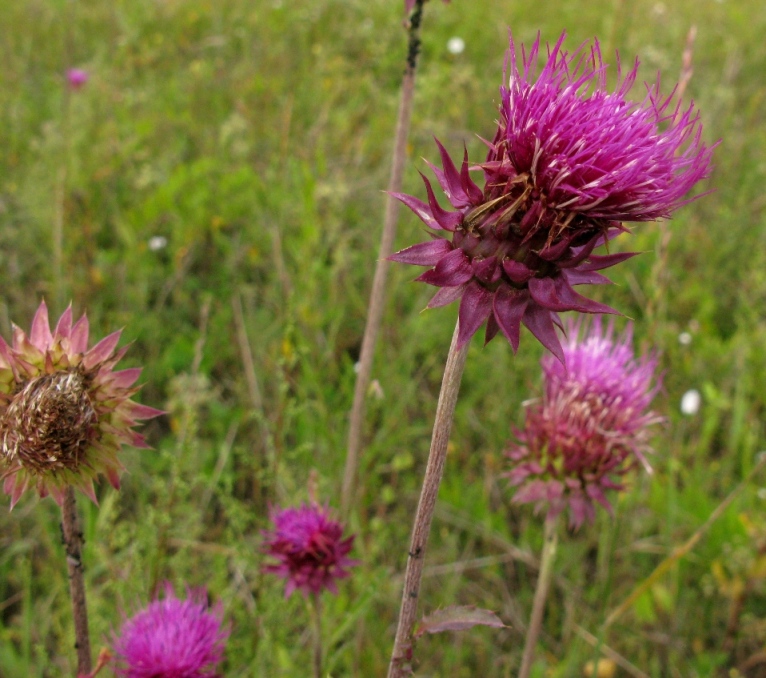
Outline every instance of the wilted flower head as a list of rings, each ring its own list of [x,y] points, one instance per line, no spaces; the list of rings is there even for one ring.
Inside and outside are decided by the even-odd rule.
[[[563,34],[537,75],[539,36],[528,53],[521,47],[520,61],[513,41],[507,58],[508,86],[501,87],[500,121],[485,162],[470,169],[466,153],[459,171],[439,141],[442,169],[428,163],[455,211],[444,210],[438,203],[428,179],[424,178],[429,203],[404,194],[394,194],[434,231],[431,240],[402,250],[390,258],[395,261],[430,267],[418,280],[441,288],[428,305],[440,307],[460,298],[460,345],[466,343],[487,319],[486,342],[501,330],[516,351],[521,323],[562,361],[564,356],[554,326],[560,323],[558,312],[616,313],[613,309],[583,297],[572,289],[575,285],[609,283],[598,271],[631,257],[632,253],[592,254],[625,229],[623,221],[646,221],[670,216],[694,184],[707,175],[712,151],[701,142],[701,124],[692,104],[684,111],[659,94],[659,83],[650,88],[642,104],[630,103],[626,98],[636,77],[638,64],[624,77],[618,69],[618,83],[613,93],[607,90],[606,73],[597,42],[589,50],[583,45],[571,55],[562,49]],[[483,190],[469,177],[469,169],[484,170]]]
[[[278,563],[267,565],[264,569],[286,579],[285,598],[298,588],[304,595],[320,593],[324,588],[337,593],[336,580],[349,576],[348,568],[358,563],[347,556],[353,546],[354,536],[343,538],[343,526],[338,522],[330,519],[327,508],[313,504],[292,508],[271,511],[272,529],[264,532],[264,549],[268,555],[276,559]]]
[[[165,598],[151,603],[143,610],[124,622],[120,634],[114,640],[114,650],[117,660],[116,674],[124,678],[218,678],[217,668],[224,658],[225,644],[230,631],[222,626],[223,611],[220,604],[212,609],[208,608],[206,591],[202,590],[189,590],[187,600],[176,599],[171,584],[165,584]]]
[[[89,75],[87,71],[77,68],[72,68],[67,70],[66,74],[67,82],[72,89],[79,89],[87,83],[89,79]]]
[[[14,325],[12,347],[0,337],[0,466],[4,493],[11,495],[11,509],[30,485],[35,486],[41,498],[51,494],[59,504],[63,503],[66,488],[71,485],[96,502],[93,480],[104,473],[115,488],[119,488],[119,475],[123,467],[117,456],[122,444],[146,448],[144,437],[132,430],[138,420],[158,416],[162,411],[134,402],[130,399],[139,389],[133,385],[140,375],[141,368],[113,370],[128,348],[117,349],[121,331],[111,334],[88,350],[89,323],[85,314],[73,326],[71,306],[60,318],[54,332],[50,330],[47,307],[43,301],[35,314],[29,336]]]
[[[564,344],[565,366],[547,353],[542,360],[545,382],[545,393],[543,399],[528,405],[524,429],[515,431],[517,441],[510,444],[506,453],[513,467],[508,475],[513,486],[520,486],[514,497],[515,503],[535,503],[539,508],[547,504],[549,518],[569,507],[571,523],[576,526],[595,517],[594,501],[611,511],[605,492],[624,488],[617,479],[639,464],[651,471],[647,461],[649,426],[662,420],[648,408],[660,385],[655,379],[656,357],[647,355],[636,360],[632,347],[632,328],[630,324],[620,337],[614,338],[612,322],[604,332],[597,317],[588,330],[581,333],[580,323],[568,323],[568,338]]]

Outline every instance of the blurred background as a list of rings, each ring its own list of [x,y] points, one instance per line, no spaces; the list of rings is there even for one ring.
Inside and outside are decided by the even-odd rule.
[[[268,508],[306,501],[308,476],[315,468],[320,497],[337,508],[353,385],[380,229],[406,44],[402,0],[24,0],[4,4],[0,17],[0,331],[7,338],[13,322],[26,329],[43,296],[56,318],[71,300],[76,315],[87,312],[95,338],[121,327],[131,346],[124,366],[144,366],[141,402],[169,411],[143,428],[154,450],[124,450],[126,473],[120,493],[101,483],[98,508],[80,500],[86,535],[85,559],[93,645],[106,645],[124,615],[151,598],[162,581],[208,587],[233,625],[225,676],[307,676],[310,634],[300,595],[284,601],[282,582],[261,574],[260,532],[267,524]],[[466,143],[472,160],[483,158],[481,137],[493,135],[509,27],[517,42],[551,41],[567,30],[570,50],[597,35],[607,63],[641,61],[635,100],[660,71],[666,94],[679,79],[689,29],[696,24],[692,75],[684,96],[700,106],[707,143],[720,139],[706,196],[683,208],[669,224],[640,224],[615,247],[644,253],[609,272],[615,285],[592,292],[634,320],[637,347],[660,352],[665,387],[653,406],[668,422],[655,436],[654,475],[636,474],[616,504],[615,515],[563,537],[534,676],[595,675],[592,641],[608,612],[694,531],[749,472],[764,443],[766,392],[766,124],[766,5],[756,0],[600,0],[535,2],[427,2],[405,190],[421,196],[422,157],[437,159],[434,135],[456,156]],[[523,416],[522,402],[539,395],[541,347],[524,330],[518,356],[500,339],[483,348],[476,338],[469,354],[421,594],[422,613],[459,602],[496,610],[509,627],[422,638],[417,648],[418,676],[512,676],[517,670],[542,541],[541,518],[511,504],[502,449]],[[457,307],[421,313],[433,290],[412,282],[416,269],[395,265],[373,374],[361,471],[361,499],[349,521],[361,567],[325,602],[329,673],[334,676],[382,676],[389,659],[411,524],[427,451],[435,404]],[[602,639],[648,676],[766,676],[766,476],[749,484],[690,554],[653,585]],[[28,493],[11,514],[0,509],[0,675],[56,678],[73,672],[72,631],[57,505]],[[396,246],[422,241],[420,221],[403,209]],[[601,661],[599,676],[637,675],[609,660]],[[87,82],[73,86],[66,77],[72,67],[87,72]]]

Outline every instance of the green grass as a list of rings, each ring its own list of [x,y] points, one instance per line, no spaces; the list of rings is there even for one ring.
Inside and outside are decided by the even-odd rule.
[[[317,469],[321,495],[336,504],[344,461],[346,423],[377,246],[404,52],[401,0],[164,0],[99,1],[30,0],[8,4],[0,14],[0,332],[8,337],[11,320],[26,328],[42,295],[57,315],[71,298],[77,313],[87,310],[95,337],[122,326],[132,346],[124,363],[145,366],[141,401],[170,411],[144,428],[155,450],[123,452],[129,472],[119,493],[102,484],[99,509],[80,500],[86,535],[85,563],[94,645],[107,644],[122,615],[147,601],[160,581],[207,586],[233,625],[225,676],[307,676],[310,635],[299,596],[284,602],[281,582],[261,574],[260,533],[270,505],[304,501],[310,470]],[[554,39],[566,28],[571,46],[598,35],[606,53],[641,57],[640,79],[653,80],[660,68],[668,90],[679,74],[686,33],[694,22],[699,29],[689,92],[701,108],[708,142],[721,138],[709,186],[714,193],[682,209],[671,223],[666,269],[657,268],[658,226],[640,224],[627,247],[647,252],[613,271],[614,286],[597,294],[635,320],[637,341],[661,350],[666,386],[655,405],[669,420],[656,437],[655,475],[637,478],[618,502],[615,517],[563,537],[535,676],[578,676],[594,651],[575,631],[578,624],[596,635],[605,615],[676,546],[684,542],[746,474],[764,443],[766,363],[766,234],[765,5],[755,0],[534,2],[428,2],[405,189],[419,195],[420,156],[435,158],[434,134],[454,153],[465,143],[475,158],[494,124],[508,25],[518,40]],[[369,403],[362,473],[363,499],[351,520],[360,567],[336,597],[324,597],[332,676],[383,676],[391,648],[408,541],[443,366],[456,313],[453,307],[421,314],[430,291],[412,283],[413,269],[395,267],[374,372],[384,396]],[[606,635],[603,641],[651,676],[712,676],[766,649],[765,501],[756,484],[748,488],[687,558]],[[539,392],[539,346],[525,333],[518,357],[500,340],[470,350],[427,566],[505,555],[514,547],[537,555],[542,539],[540,518],[511,505],[501,452],[525,400]],[[72,627],[56,505],[29,495],[10,513],[0,511],[0,676],[56,677],[73,673]],[[497,610],[510,627],[422,638],[417,649],[420,676],[514,676],[537,573],[516,558],[426,577],[421,598],[423,613],[458,602]],[[240,299],[264,406],[251,405],[231,300]],[[62,75],[69,65],[87,68],[92,80],[67,99]],[[747,588],[730,652],[724,648],[730,607],[739,587]],[[698,416],[682,418],[677,403],[689,387],[705,394]],[[62,274],[55,272],[52,231],[58,213],[65,224]],[[399,247],[418,240],[419,224],[409,213],[399,223]],[[445,47],[453,34],[466,40],[466,52],[453,57]],[[152,236],[168,238],[165,250],[149,250]],[[691,346],[677,342],[681,331],[693,333]]]

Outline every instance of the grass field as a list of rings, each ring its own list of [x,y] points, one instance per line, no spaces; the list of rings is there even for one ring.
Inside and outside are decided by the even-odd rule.
[[[71,299],[76,314],[87,311],[95,337],[124,326],[128,366],[143,366],[141,402],[169,411],[143,428],[154,450],[124,450],[123,489],[99,486],[99,508],[81,498],[92,639],[96,648],[164,581],[207,587],[232,624],[225,676],[309,676],[310,636],[302,597],[283,598],[283,582],[262,573],[261,532],[268,524],[268,507],[306,501],[308,478],[316,469],[320,496],[337,508],[351,399],[380,227],[405,48],[402,0],[80,0],[25,0],[5,4],[0,20],[0,334],[9,338],[12,321],[26,329],[42,296],[57,317]],[[638,346],[660,350],[665,387],[653,406],[668,419],[655,438],[654,476],[636,475],[617,503],[615,516],[563,536],[534,676],[577,677],[597,654],[582,631],[598,636],[603,620],[660,561],[687,540],[749,472],[765,445],[766,373],[766,42],[766,4],[753,0],[535,2],[427,2],[405,190],[422,195],[417,170],[436,157],[435,135],[456,155],[465,142],[473,159],[483,155],[477,135],[492,136],[509,26],[518,41],[553,40],[566,28],[570,47],[598,35],[608,62],[641,58],[640,80],[653,81],[661,69],[666,91],[677,81],[688,30],[697,25],[693,75],[687,91],[702,111],[706,142],[720,140],[705,197],[680,210],[666,228],[644,223],[618,247],[645,252],[610,272],[615,285],[594,294],[634,320]],[[541,518],[511,504],[502,451],[513,427],[523,420],[522,402],[539,394],[541,347],[525,332],[516,358],[501,340],[470,349],[429,551],[420,607],[424,613],[458,602],[495,610],[509,627],[424,637],[417,646],[418,676],[513,677],[518,667],[542,539]],[[394,266],[373,375],[380,389],[369,398],[360,496],[348,526],[358,535],[353,554],[362,563],[336,596],[324,596],[328,674],[336,676],[384,676],[391,650],[411,522],[422,476],[441,376],[457,307],[421,313],[432,290],[412,282],[413,268]],[[747,486],[693,549],[651,586],[601,640],[649,676],[766,676],[766,471]],[[73,674],[72,627],[57,505],[28,493],[12,512],[0,511],[0,677],[55,677]],[[398,247],[421,241],[419,222],[408,211],[399,222]],[[689,388],[703,394],[699,414],[682,416],[679,401]],[[68,67],[86,68],[91,80],[79,90],[68,90],[64,75]],[[453,35],[466,41],[461,55],[446,50]]]

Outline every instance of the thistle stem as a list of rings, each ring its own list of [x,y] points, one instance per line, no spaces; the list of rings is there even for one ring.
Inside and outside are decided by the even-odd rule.
[[[322,651],[321,599],[318,593],[312,593],[312,600],[310,604],[313,629],[313,658],[314,678],[322,678],[322,666],[323,662]]]
[[[341,498],[341,507],[343,515],[347,516],[353,503],[360,454],[365,411],[365,401],[370,382],[375,345],[380,329],[384,306],[387,275],[390,262],[386,259],[392,252],[399,210],[399,202],[389,194],[401,191],[406,155],[406,149],[410,126],[417,62],[420,44],[419,34],[424,0],[417,0],[410,18],[408,31],[409,35],[407,64],[403,77],[395,134],[383,229],[368,308],[368,314],[362,344],[350,418],[346,459]]]
[[[557,548],[558,538],[558,517],[546,519],[544,527],[544,543],[541,558],[541,563],[533,603],[533,607],[529,625],[527,631],[521,666],[519,671],[518,678],[528,678],[531,669],[534,656],[534,652],[541,628],[544,610],[553,570],[553,564]]]
[[[414,522],[407,562],[399,620],[389,671],[388,678],[401,678],[406,675],[412,651],[411,633],[416,619],[419,590],[423,570],[425,553],[440,483],[446,460],[448,443],[459,389],[470,341],[458,349],[459,321],[455,328],[446,364],[437,407],[429,455],[420,497]]]
[[[62,523],[63,543],[66,551],[70,593],[72,604],[75,632],[75,647],[77,651],[78,668],[77,675],[89,674],[91,670],[91,653],[88,626],[87,610],[81,553],[84,541],[78,517],[73,487],[68,487],[66,491],[62,511]]]

